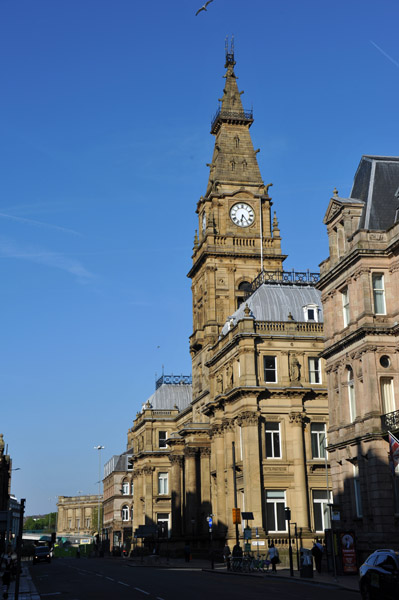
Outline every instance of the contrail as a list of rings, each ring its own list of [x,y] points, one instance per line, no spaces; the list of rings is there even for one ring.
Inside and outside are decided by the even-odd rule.
[[[399,68],[399,62],[397,61],[388,54],[373,41],[371,39],[370,42],[378,50],[389,60],[397,67]]]
[[[4,218],[16,221],[33,225],[47,228],[78,236],[82,236],[79,232],[63,227],[43,222],[28,218],[20,217],[0,212],[0,218]]]

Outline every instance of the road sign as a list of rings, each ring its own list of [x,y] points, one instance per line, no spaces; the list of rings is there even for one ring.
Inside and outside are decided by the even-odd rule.
[[[242,512],[242,519],[247,520],[254,520],[253,512]]]
[[[210,516],[208,517],[207,517],[209,528],[211,529],[213,524],[213,520],[211,516]]]
[[[249,540],[252,538],[252,534],[251,529],[250,527],[245,527],[244,530],[244,539]]]

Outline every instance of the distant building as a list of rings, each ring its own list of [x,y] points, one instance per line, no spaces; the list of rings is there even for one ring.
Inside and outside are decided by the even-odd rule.
[[[133,484],[132,471],[133,467],[132,460],[132,450],[127,450],[124,454],[114,456],[104,465],[103,495],[104,493],[103,509],[104,513],[103,526],[104,538],[108,541],[110,550],[130,546],[132,542],[133,488]]]
[[[3,512],[3,517],[0,521],[0,553],[4,552],[8,540],[9,524],[9,515],[8,515],[11,483],[11,459],[5,450],[5,443],[3,438],[3,434],[0,434],[0,511]]]
[[[78,543],[84,539],[91,538],[98,533],[98,508],[100,500],[100,520],[101,518],[101,509],[103,496],[93,495],[83,495],[79,496],[59,496],[57,504],[58,511],[57,526],[57,538],[66,538],[72,541],[72,543]],[[100,531],[102,526],[100,521]]]
[[[399,530],[399,473],[397,468],[393,475],[389,462],[388,430],[399,436],[399,276],[399,157],[362,156],[349,198],[340,198],[336,189],[330,201],[324,221],[327,227],[329,242],[329,257],[321,264],[321,278],[318,286],[322,293],[325,323],[325,342],[323,355],[328,376],[330,425],[328,442],[334,490],[334,499],[342,520],[336,523],[337,527],[354,529],[357,537],[359,551],[363,556],[376,548],[396,548]]]

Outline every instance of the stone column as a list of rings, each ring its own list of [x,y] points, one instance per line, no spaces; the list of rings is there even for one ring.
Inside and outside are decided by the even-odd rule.
[[[140,469],[136,469],[133,473],[134,485],[134,489],[133,518],[134,528],[136,528],[140,525],[144,524],[143,513],[144,500],[143,493],[143,476]]]
[[[156,468],[147,466],[143,468],[144,478],[144,484],[145,510],[145,524],[148,520],[152,524],[154,523],[153,506],[153,473]]]
[[[184,451],[185,457],[185,499],[186,517],[185,530],[187,535],[194,535],[196,531],[197,519],[197,482],[196,463],[197,449],[192,447],[186,447]],[[193,519],[196,523],[192,523]]]
[[[216,490],[216,506],[212,507],[216,516],[215,520],[217,524],[217,529],[220,534],[224,534],[227,528],[225,489],[225,463],[224,442],[223,427],[220,425],[216,425],[212,427],[212,432],[215,456],[216,476],[216,480],[215,484]]]
[[[182,471],[184,459],[182,455],[170,455],[169,459],[171,463],[171,500],[172,522],[171,526],[172,530],[172,537],[180,537],[182,533],[181,525],[182,527]]]
[[[224,423],[225,456],[227,491],[225,499],[226,503],[225,505],[226,517],[226,524],[229,532],[227,536],[233,538],[235,535],[235,525],[233,525],[232,516],[232,508],[234,508],[234,477],[232,455],[232,443],[235,439],[234,422],[226,419]],[[236,447],[236,462],[237,460],[237,449]]]
[[[262,507],[263,506],[262,497],[264,491],[261,487],[261,471],[259,441],[259,416],[257,412],[248,411],[242,413],[238,420],[242,427],[243,453],[243,471],[244,487],[245,511],[252,512],[254,516],[253,527],[262,527],[263,523],[262,514],[263,514]]]
[[[291,433],[293,462],[295,490],[290,492],[294,502],[291,502],[291,507],[292,520],[297,522],[298,528],[302,528],[306,531],[310,531],[310,516],[309,503],[308,486],[304,448],[304,430],[307,423],[307,418],[305,412],[291,412],[289,415],[289,420],[291,424]]]
[[[201,515],[203,512],[205,518],[201,520],[201,525],[200,529],[203,533],[207,533],[208,529],[208,525],[206,519],[207,516],[212,513],[211,494],[210,456],[211,452],[210,447],[201,447],[200,450],[200,501]]]

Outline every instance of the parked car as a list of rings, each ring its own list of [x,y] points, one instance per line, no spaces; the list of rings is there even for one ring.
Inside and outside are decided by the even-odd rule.
[[[49,547],[47,546],[36,546],[34,550],[33,560],[33,564],[35,564],[39,562],[46,562],[50,563],[51,561],[51,551]]]
[[[361,595],[363,600],[397,600],[399,593],[399,553],[390,549],[381,549],[372,553],[361,566],[359,571],[360,575],[360,580],[359,582]]]

